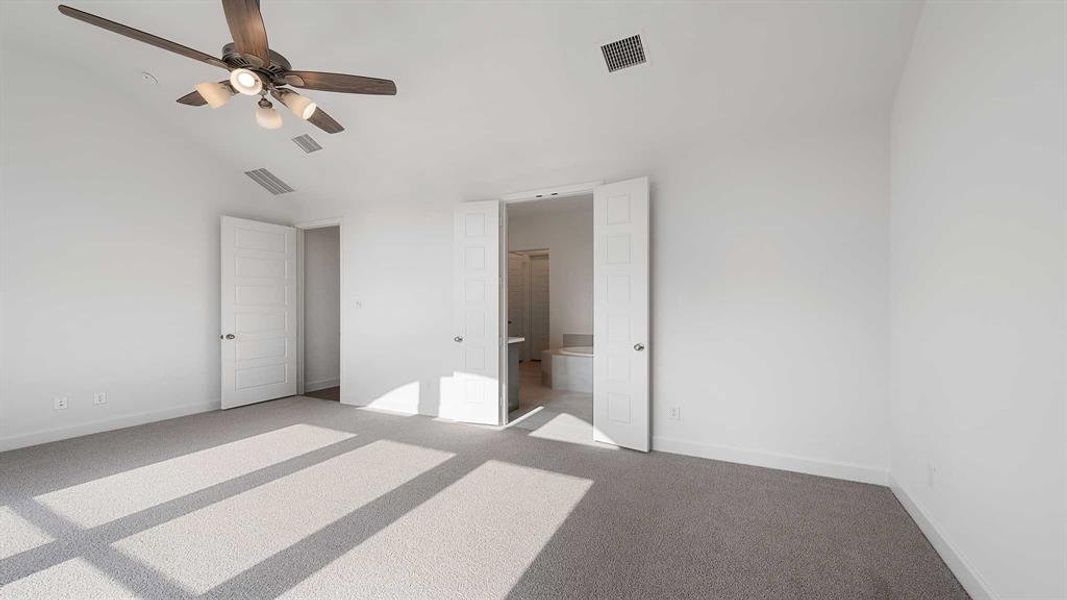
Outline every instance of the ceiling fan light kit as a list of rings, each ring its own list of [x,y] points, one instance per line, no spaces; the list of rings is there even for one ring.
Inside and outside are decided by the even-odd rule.
[[[282,118],[280,113],[274,109],[272,103],[263,97],[258,103],[258,107],[256,111],[256,121],[259,126],[266,129],[279,129],[282,125]]]
[[[308,120],[317,109],[317,105],[307,97],[283,88],[276,96],[294,115],[303,120]]]
[[[226,104],[235,94],[235,90],[226,82],[202,82],[195,85],[196,90],[211,108],[218,108]]]
[[[263,88],[263,82],[256,73],[246,68],[237,68],[232,71],[230,75],[230,84],[236,91],[243,94],[252,96],[259,95]]]
[[[64,15],[168,51],[230,71],[229,81],[198,83],[194,91],[178,99],[178,103],[193,106],[221,107],[238,93],[251,96],[262,95],[256,110],[256,122],[264,128],[276,129],[282,126],[282,116],[265,97],[268,93],[283,104],[296,116],[329,133],[339,133],[345,129],[310,99],[284,86],[331,92],[382,95],[396,95],[396,84],[390,80],[337,73],[293,70],[286,58],[268,47],[267,38],[258,0],[222,0],[223,11],[234,42],[224,45],[221,59],[149,33],[64,5],[59,5],[58,10]]]

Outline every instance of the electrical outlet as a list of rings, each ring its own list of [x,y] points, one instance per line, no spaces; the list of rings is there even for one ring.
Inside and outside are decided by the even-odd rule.
[[[53,406],[55,411],[62,410],[66,410],[68,407],[68,402],[69,400],[67,396],[62,396],[60,397],[54,397],[53,402]]]
[[[681,421],[681,413],[680,406],[670,406],[668,415],[671,420],[677,421]]]
[[[94,405],[102,405],[107,403],[107,396],[106,392],[98,392],[93,394],[92,400]]]

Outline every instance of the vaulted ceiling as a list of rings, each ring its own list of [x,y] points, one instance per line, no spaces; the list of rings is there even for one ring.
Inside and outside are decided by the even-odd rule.
[[[271,47],[286,56],[295,68],[352,73],[394,79],[400,92],[394,97],[308,93],[348,129],[332,137],[285,113],[283,130],[265,131],[254,125],[254,99],[239,96],[219,110],[181,106],[174,101],[200,81],[220,80],[220,70],[63,17],[52,2],[3,4],[2,23],[4,73],[17,60],[21,70],[39,64],[61,82],[70,69],[83,71],[124,101],[141,117],[168,122],[174,135],[188,137],[190,150],[205,153],[240,179],[244,170],[266,166],[295,187],[294,201],[343,198],[355,185],[417,175],[429,180],[444,174],[467,181],[467,194],[508,192],[497,183],[522,181],[527,173],[545,173],[613,153],[646,156],[698,143],[710,137],[749,136],[842,117],[887,115],[920,8],[916,2],[728,2],[669,4],[577,3],[263,2],[262,8]],[[115,2],[70,0],[71,5],[216,55],[230,38],[219,2]],[[648,64],[608,74],[598,45],[640,32],[649,56]],[[326,149],[306,156],[289,139],[310,132]],[[78,89],[70,89],[71,108],[92,117],[92,107],[77,104]],[[3,84],[10,94],[20,83],[5,74]],[[153,73],[159,84],[144,82],[141,72]],[[115,122],[115,130],[129,136],[126,123]]]

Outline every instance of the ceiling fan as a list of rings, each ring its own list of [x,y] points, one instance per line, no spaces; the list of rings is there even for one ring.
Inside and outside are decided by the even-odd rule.
[[[392,80],[325,72],[292,70],[289,61],[282,55],[268,48],[267,38],[258,0],[222,0],[223,9],[234,42],[223,45],[221,59],[174,42],[65,5],[58,5],[62,14],[165,50],[230,71],[227,81],[197,83],[196,90],[178,99],[179,103],[192,106],[210,105],[213,109],[220,107],[237,93],[260,97],[256,114],[257,124],[268,129],[276,129],[282,126],[281,115],[266,96],[270,95],[299,117],[332,134],[343,131],[343,127],[308,98],[285,86],[314,90],[359,94],[396,95],[396,86]]]

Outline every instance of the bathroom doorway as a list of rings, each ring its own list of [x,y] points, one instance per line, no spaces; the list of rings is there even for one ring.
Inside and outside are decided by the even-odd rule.
[[[593,309],[593,196],[585,194],[506,204],[504,244],[508,251],[505,278],[509,369],[508,404],[505,422],[516,428],[530,430],[532,435],[551,434],[552,438],[579,443],[593,443],[592,351],[575,355],[569,347],[579,346],[592,347]]]
[[[438,413],[441,418],[493,425],[514,424],[528,416],[513,417],[512,399],[521,401],[517,393],[511,395],[512,383],[518,380],[519,353],[510,349],[521,339],[507,339],[508,251],[546,247],[550,253],[549,351],[553,359],[540,361],[554,367],[557,359],[589,358],[592,383],[591,437],[598,442],[645,452],[651,449],[650,304],[650,190],[647,176],[605,184],[597,182],[510,194],[499,199],[458,203],[453,210],[453,304],[451,374],[442,383]],[[521,242],[513,226],[523,210],[534,210],[536,205],[553,206],[579,196],[587,200],[592,194],[592,225],[588,243],[592,248],[592,328],[560,330],[567,314],[560,312],[583,304],[551,299],[565,283],[559,275],[575,273],[561,266],[561,254],[554,244]],[[554,369],[549,376],[555,385],[565,370],[571,381],[582,380],[582,370]],[[574,219],[559,219],[564,223],[574,223]],[[574,236],[561,238],[563,244]]]

